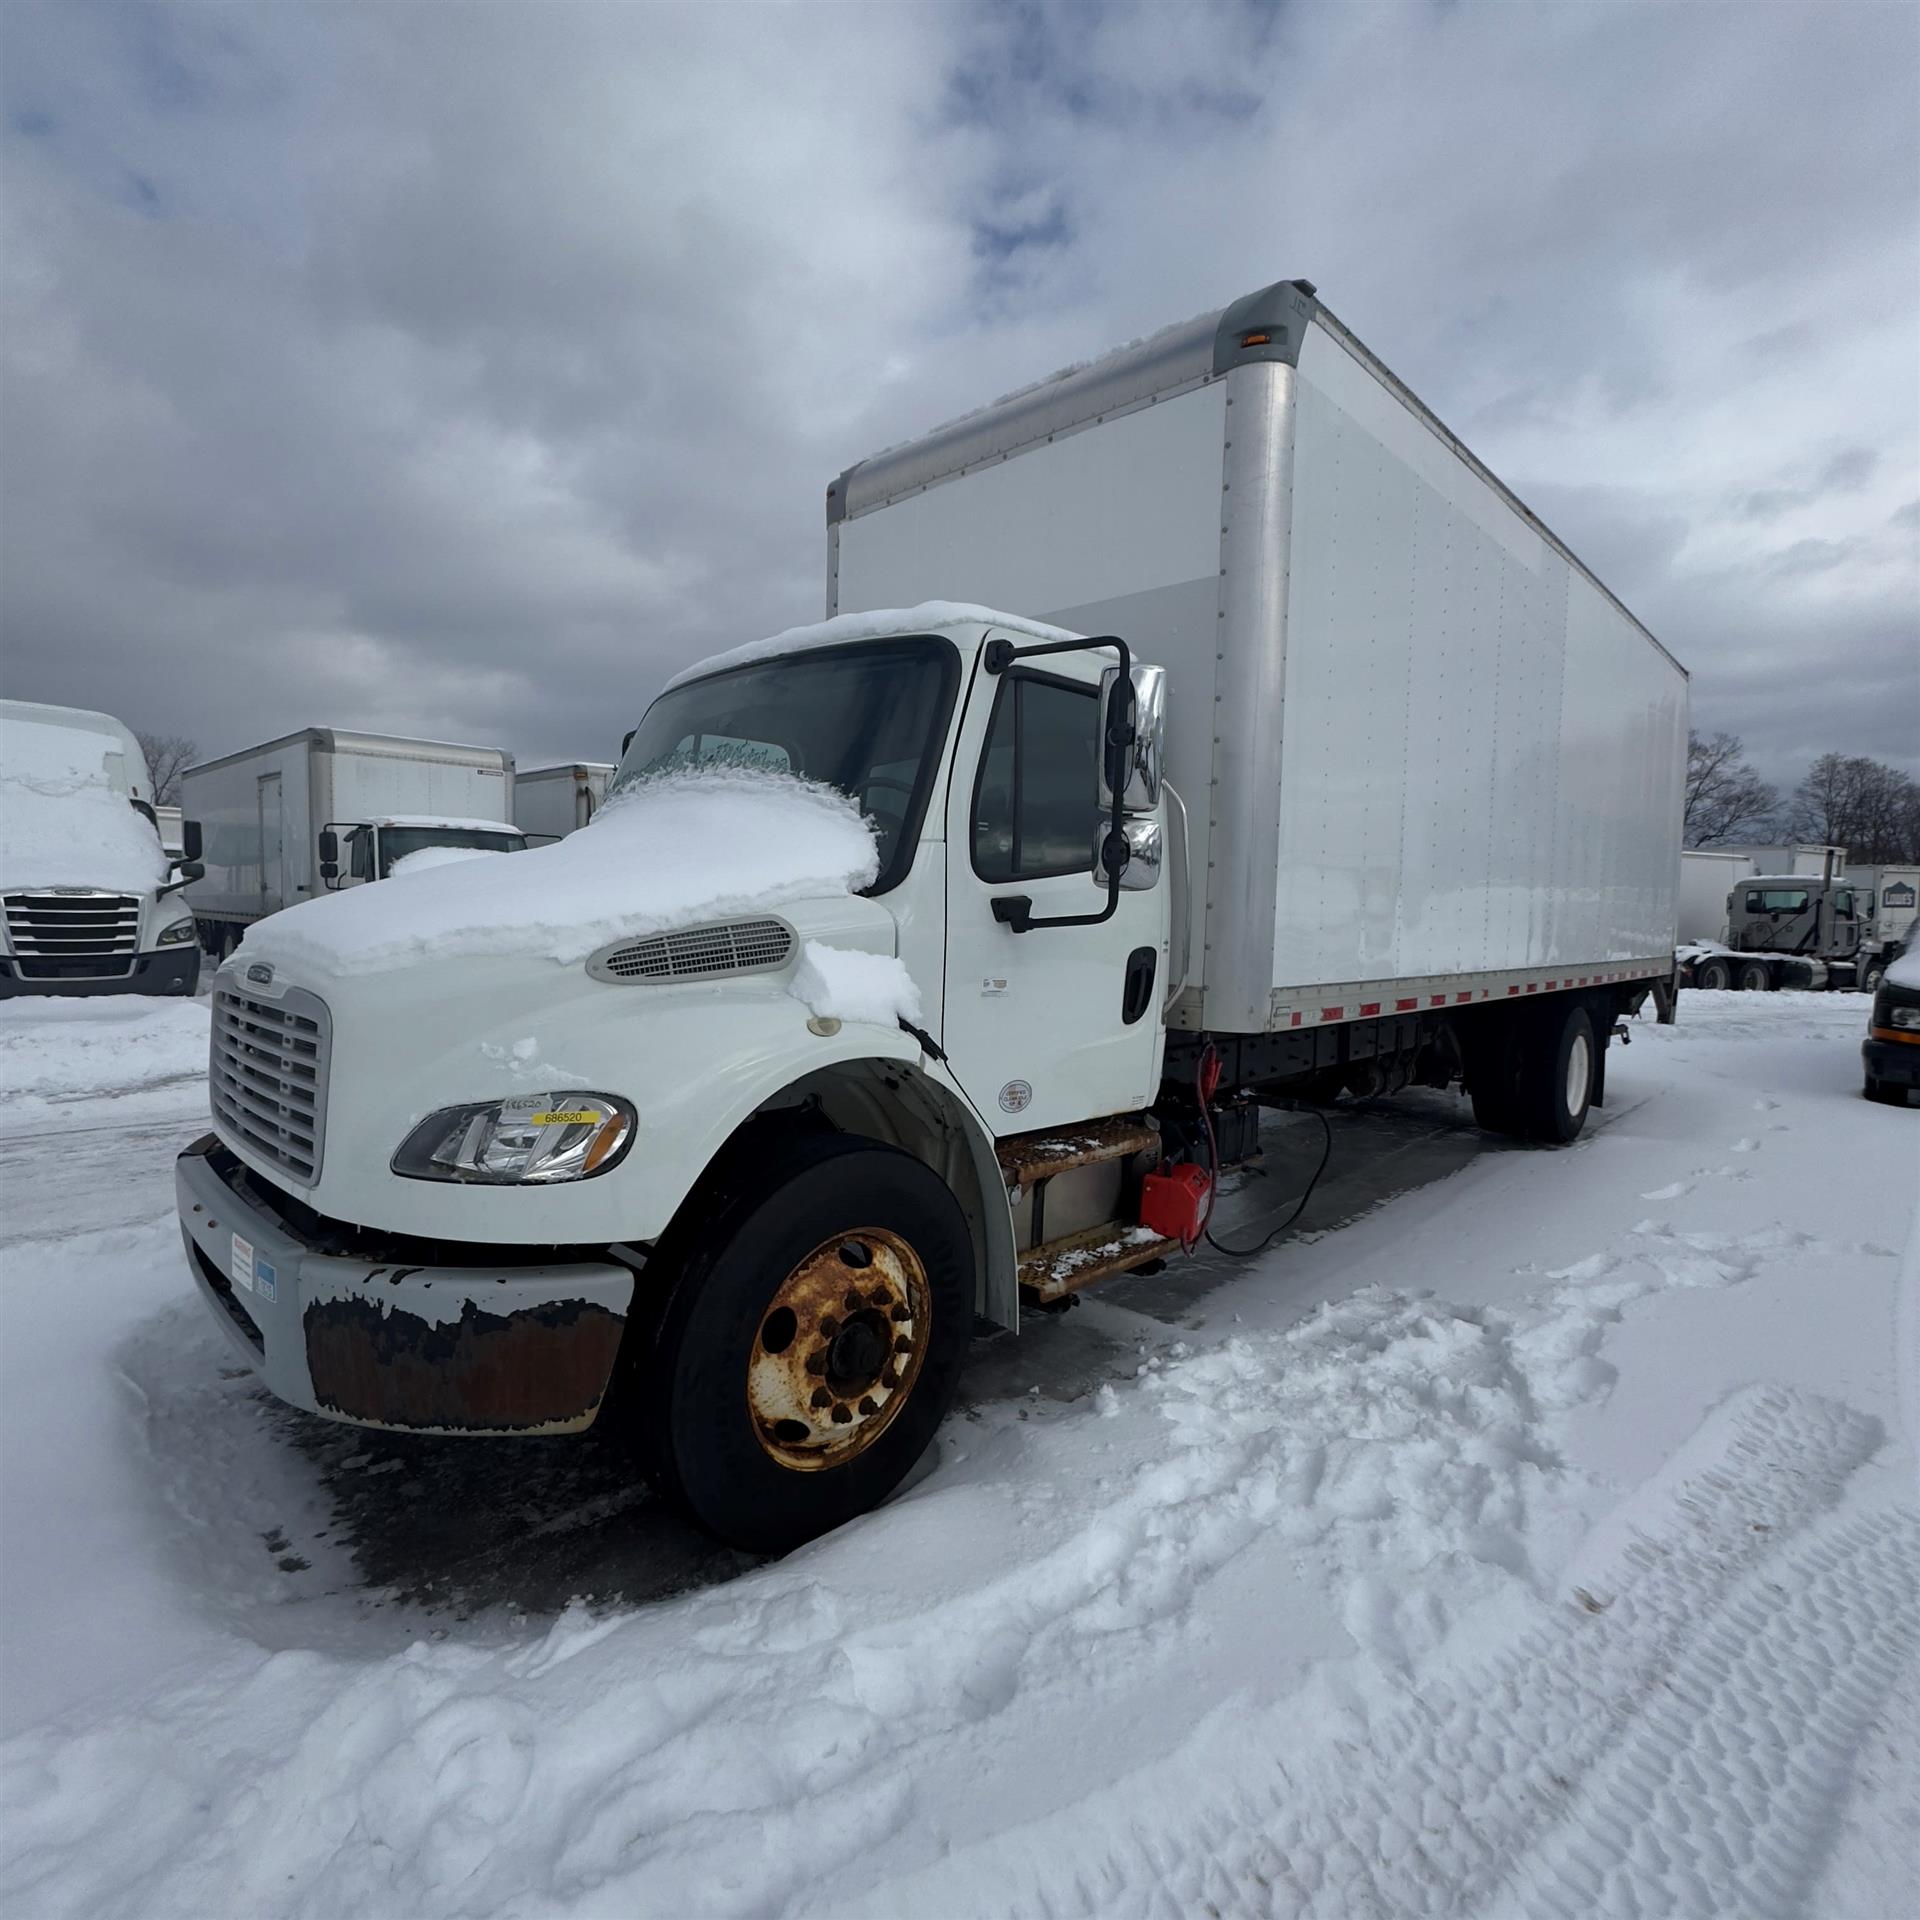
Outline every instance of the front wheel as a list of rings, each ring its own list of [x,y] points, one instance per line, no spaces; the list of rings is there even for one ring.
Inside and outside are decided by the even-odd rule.
[[[1725,960],[1715,958],[1704,961],[1696,967],[1695,976],[1698,986],[1704,990],[1727,990],[1731,984],[1731,968]]]
[[[966,1221],[952,1192],[924,1164],[895,1148],[843,1135],[787,1141],[699,1225],[652,1347],[635,1369],[637,1412],[653,1477],[663,1492],[720,1539],[752,1552],[782,1553],[876,1506],[899,1484],[932,1439],[955,1394],[972,1324],[974,1263]]]
[[[1876,993],[1884,980],[1886,970],[1884,961],[1875,960],[1867,963],[1858,976],[1857,983],[1859,990],[1869,994]]]

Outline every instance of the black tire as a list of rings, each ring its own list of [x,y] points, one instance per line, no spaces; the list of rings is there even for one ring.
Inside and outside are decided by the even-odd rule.
[[[1586,1007],[1576,1004],[1565,1009],[1541,1008],[1539,1019],[1521,1047],[1519,1083],[1521,1117],[1528,1137],[1561,1146],[1572,1142],[1582,1131],[1597,1083],[1600,1044]]]
[[[1732,980],[1731,966],[1723,958],[1710,958],[1699,963],[1695,969],[1695,979],[1699,988],[1705,990],[1728,990]]]
[[[1768,991],[1772,985],[1772,975],[1763,962],[1749,961],[1742,964],[1738,972],[1736,984],[1739,991]]]
[[[902,1480],[931,1441],[953,1400],[973,1325],[974,1258],[964,1215],[952,1192],[925,1164],[888,1145],[847,1135],[780,1139],[747,1180],[734,1178],[700,1220],[653,1339],[631,1370],[629,1416],[636,1422],[650,1475],[662,1493],[700,1525],[734,1547],[757,1553],[781,1554],[877,1506]],[[873,1440],[842,1463],[801,1470],[775,1457],[748,1402],[748,1380],[782,1285],[820,1248],[862,1229],[879,1230],[910,1246],[924,1277],[931,1323],[914,1376]]]
[[[1863,970],[1857,975],[1856,983],[1859,990],[1869,994],[1876,993],[1884,979],[1886,964],[1883,960],[1876,959],[1867,963]]]
[[[1877,1103],[1904,1107],[1907,1103],[1908,1089],[1870,1076],[1864,1080],[1863,1095],[1867,1100]]]

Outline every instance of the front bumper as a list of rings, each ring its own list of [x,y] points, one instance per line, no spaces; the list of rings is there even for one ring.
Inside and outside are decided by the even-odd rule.
[[[0,957],[0,999],[31,995],[90,996],[133,994],[190,998],[197,992],[201,954],[196,942],[140,954],[134,957],[131,969],[103,977],[23,977],[18,959]],[[102,966],[124,967],[124,960],[101,961]]]
[[[396,1265],[322,1251],[293,1227],[255,1177],[209,1133],[176,1160],[176,1197],[187,1261],[215,1322],[278,1398],[310,1412],[354,1424],[437,1433],[557,1433],[585,1430],[600,1412],[635,1289],[632,1270],[611,1260],[553,1264]]]
[[[1867,1077],[1890,1085],[1912,1089],[1920,1086],[1920,1045],[1869,1038],[1862,1043],[1863,1068]]]

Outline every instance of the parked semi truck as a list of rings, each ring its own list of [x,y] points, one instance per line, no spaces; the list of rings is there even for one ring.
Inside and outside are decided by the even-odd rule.
[[[1572,1140],[1600,1098],[1614,1023],[1672,980],[1688,687],[1681,666],[1300,282],[1288,282],[1053,380],[842,475],[828,495],[828,621],[717,657],[671,682],[638,723],[601,816],[562,844],[423,876],[406,891],[295,907],[263,926],[214,981],[213,1128],[178,1160],[179,1222],[208,1311],[280,1398],[338,1419],[436,1433],[566,1432],[617,1420],[657,1484],[706,1527],[743,1547],[779,1551],[871,1507],[900,1482],[947,1412],[976,1320],[1011,1329],[1104,1278],[1196,1245],[1219,1173],[1254,1153],[1260,1104],[1463,1083],[1484,1127],[1551,1145]],[[801,878],[740,816],[778,790],[800,811],[826,804],[796,774],[849,794],[874,831],[859,885]],[[945,589],[1017,609],[925,601]]]
[[[559,839],[587,825],[606,797],[609,783],[615,770],[611,763],[568,763],[516,774],[514,785],[514,821],[532,839]]]
[[[204,947],[217,958],[233,951],[252,923],[298,901],[390,876],[395,861],[428,848],[522,849],[526,837],[512,822],[514,775],[512,754],[496,749],[324,728],[310,728],[189,768],[182,778],[183,807],[202,824],[205,873],[187,892]]]
[[[0,994],[94,995],[124,993],[191,996],[197,988],[200,959],[192,915],[179,892],[198,872],[199,829],[193,821],[181,824],[181,854],[171,858],[158,832],[149,771],[137,739],[120,721],[102,712],[5,699],[0,709]]]
[[[1793,873],[1758,874],[1738,879],[1728,896],[1725,950],[1682,950],[1682,982],[1702,988],[1765,991],[1787,988],[1815,991],[1877,988],[1885,964],[1869,944],[1859,891],[1848,880]]]

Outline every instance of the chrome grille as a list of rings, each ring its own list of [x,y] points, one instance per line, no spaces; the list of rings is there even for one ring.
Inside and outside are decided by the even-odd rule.
[[[115,978],[131,974],[137,953],[140,923],[140,900],[135,896],[85,889],[60,889],[6,894],[4,904],[8,936],[22,978]]]
[[[785,964],[793,949],[794,933],[782,920],[768,918],[703,926],[622,943],[603,949],[586,963],[590,976],[612,982],[651,980],[676,981],[777,968]]]
[[[209,1090],[215,1126],[229,1141],[267,1159],[300,1184],[310,1186],[318,1179],[323,1150],[330,1029],[329,1010],[317,996],[293,987],[276,997],[258,996],[223,981],[214,990]]]

